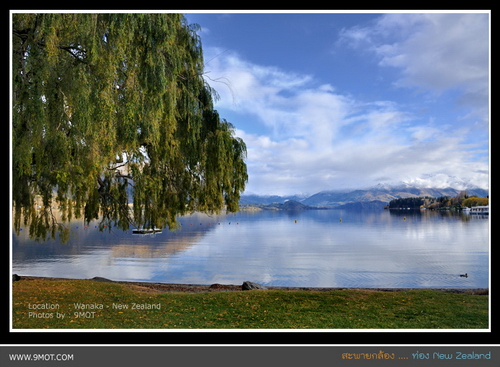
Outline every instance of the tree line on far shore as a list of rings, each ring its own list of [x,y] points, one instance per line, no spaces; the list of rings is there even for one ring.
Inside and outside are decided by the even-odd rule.
[[[435,198],[429,197],[418,197],[400,198],[391,200],[386,208],[391,209],[422,209],[422,208],[435,210],[450,209],[459,210],[465,207],[484,206],[488,205],[489,201],[489,197],[479,197],[475,195],[469,196],[466,191],[462,191],[456,197],[447,196],[443,196]]]

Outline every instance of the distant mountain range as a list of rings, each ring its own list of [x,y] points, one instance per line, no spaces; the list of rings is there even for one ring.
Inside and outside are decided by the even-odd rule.
[[[330,208],[323,208],[314,206],[310,206],[306,205],[294,200],[287,200],[283,203],[274,202],[269,204],[258,203],[248,204],[246,206],[256,207],[261,209],[270,210],[285,210],[290,211],[309,210],[326,209]]]
[[[266,206],[273,208],[285,210],[290,209],[311,209],[311,207],[322,208],[355,208],[359,209],[378,208],[382,208],[394,199],[412,197],[435,197],[448,196],[453,197],[459,194],[462,190],[451,188],[425,188],[407,184],[401,184],[396,186],[382,185],[378,185],[367,189],[347,190],[334,190],[322,191],[307,197],[295,195],[291,196],[275,196],[242,195],[240,202],[242,206],[256,205],[261,207]],[[481,197],[488,196],[488,191],[477,187],[471,187],[466,190],[469,196],[474,195]],[[288,205],[277,205],[275,204],[286,204],[286,202],[291,201]]]

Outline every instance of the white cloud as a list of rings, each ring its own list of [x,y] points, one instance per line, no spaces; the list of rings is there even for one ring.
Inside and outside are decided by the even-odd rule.
[[[233,121],[238,128],[237,133],[247,144],[249,179],[247,192],[274,194],[314,193],[325,189],[363,187],[376,184],[380,177],[390,178],[394,181],[410,181],[420,177],[428,177],[425,182],[431,184],[431,177],[436,177],[436,183],[443,183],[441,175],[461,177],[476,182],[484,187],[488,186],[488,162],[472,160],[474,147],[466,147],[464,131],[454,130],[452,126],[438,125],[433,121],[423,123],[397,103],[390,101],[361,102],[351,96],[339,94],[331,84],[319,83],[311,76],[289,73],[279,68],[256,65],[242,59],[236,54],[213,49],[204,51],[219,56],[211,60],[207,67],[211,78],[223,80],[226,86],[210,81],[222,97],[215,108],[248,117],[266,129],[249,129],[246,121]],[[441,20],[434,16],[415,16],[407,23],[402,17],[386,15],[372,29],[360,29],[343,32],[343,37],[354,39],[357,44],[368,43],[381,57],[381,63],[404,69],[400,84],[424,86],[437,91],[444,88],[459,87],[471,94],[477,92],[484,83],[484,72],[478,72],[472,65],[483,68],[481,56],[472,57],[461,50],[453,47],[456,37],[466,37],[457,29],[446,29],[447,48],[443,49],[438,42],[432,39],[443,27],[434,24],[439,20],[451,26],[459,18]],[[395,27],[413,26],[411,33],[406,28],[399,33],[408,36],[390,44],[377,43],[375,38],[389,35]],[[458,64],[450,71],[444,66],[453,60]],[[471,20],[465,15],[460,21],[470,24]],[[426,43],[433,46],[430,51],[425,48]]]
[[[382,63],[403,68],[405,77],[401,83],[412,85],[423,85],[433,89],[442,90],[457,87],[462,88],[467,91],[474,91],[487,85],[488,75],[488,59],[489,39],[484,36],[488,34],[488,16],[484,14],[424,14],[419,17],[418,25],[419,31],[412,33],[412,36],[400,42],[390,52],[386,52],[381,49]],[[385,23],[385,16],[380,23]]]
[[[353,47],[362,48],[379,56],[381,66],[401,68],[401,75],[396,82],[397,87],[416,87],[422,90],[438,93],[452,89],[460,90],[464,97],[458,98],[456,102],[474,109],[473,114],[487,121],[488,115],[489,59],[489,13],[447,13],[399,14],[391,13],[379,17],[376,22],[365,27],[355,27],[341,31],[339,44],[348,44]]]
[[[209,54],[220,55],[211,60],[207,68],[211,71],[207,76],[217,75],[210,82],[220,95],[220,100],[217,108],[224,108],[241,113],[249,113],[258,117],[263,124],[272,129],[275,134],[296,135],[298,126],[291,127],[298,119],[293,107],[294,101],[288,96],[311,83],[311,76],[288,73],[274,67],[264,67],[241,60],[238,55],[228,52],[221,54],[219,50],[208,50]]]

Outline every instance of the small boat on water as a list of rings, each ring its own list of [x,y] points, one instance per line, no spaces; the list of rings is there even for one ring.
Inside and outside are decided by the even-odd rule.
[[[156,228],[137,228],[132,231],[133,234],[139,234],[143,235],[148,234],[153,234],[162,233],[162,229]]]
[[[474,215],[489,215],[489,206],[477,206],[469,208],[464,208],[463,211],[464,213]]]

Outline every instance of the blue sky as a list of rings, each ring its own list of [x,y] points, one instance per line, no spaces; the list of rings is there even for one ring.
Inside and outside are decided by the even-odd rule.
[[[205,59],[205,78],[217,91],[220,97],[216,105],[220,115],[235,126],[236,134],[247,143],[249,180],[245,193],[268,194],[312,194],[324,190],[346,189],[404,182],[436,187],[459,186],[466,183],[489,189],[489,106],[490,16],[489,12],[393,13],[333,13],[272,13],[198,12],[185,12],[188,22],[199,24]]]

